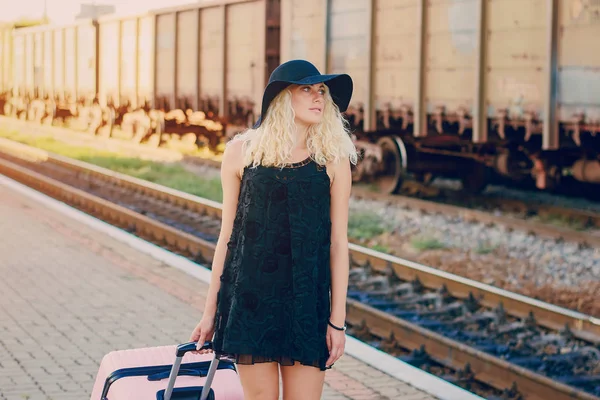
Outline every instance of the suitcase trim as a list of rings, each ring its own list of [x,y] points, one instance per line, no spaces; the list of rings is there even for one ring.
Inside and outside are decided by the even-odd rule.
[[[172,366],[167,364],[165,365],[160,365],[139,367],[123,368],[114,371],[106,378],[101,397],[101,400],[107,400],[107,396],[111,385],[119,379],[130,377],[152,375],[162,373],[166,373],[164,379],[168,379]],[[186,363],[181,365],[182,369],[192,370],[196,370],[200,372],[200,376],[207,376],[211,362],[209,361],[202,362]],[[228,369],[237,371],[234,364],[228,361],[219,362],[217,369],[222,370]],[[178,375],[188,375],[184,373],[178,373]]]
[[[198,394],[198,399],[200,399],[200,395],[204,387],[202,386],[189,386],[191,387],[186,387],[174,388],[172,394],[171,399],[177,400],[176,393],[182,393],[184,394],[188,392],[192,394]],[[157,394],[157,400],[165,400],[165,395],[166,389],[161,389]],[[211,388],[208,395],[207,400],[215,400],[215,395],[213,389]]]

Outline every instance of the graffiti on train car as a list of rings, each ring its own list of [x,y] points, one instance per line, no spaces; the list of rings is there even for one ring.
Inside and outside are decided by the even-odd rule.
[[[496,84],[498,91],[507,101],[508,108],[523,109],[528,106],[525,102],[529,104],[540,104],[542,101],[542,94],[538,85],[512,77],[503,76],[497,79]],[[514,116],[522,116],[522,113],[518,114]]]

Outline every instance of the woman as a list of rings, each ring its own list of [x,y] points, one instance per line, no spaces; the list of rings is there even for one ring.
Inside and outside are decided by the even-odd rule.
[[[345,309],[349,268],[347,230],[348,206],[351,187],[351,163],[357,163],[357,154],[341,113],[347,109],[354,86],[348,74],[322,75],[310,62],[294,59],[281,65],[272,74],[263,96],[261,116],[253,128],[237,136],[229,142],[224,153],[221,170],[223,193],[222,225],[213,260],[211,281],[202,318],[192,333],[190,341],[198,341],[198,347],[214,335],[213,344],[217,357],[235,360],[246,399],[279,399],[279,369],[282,377],[284,400],[320,399],[326,371],[343,355],[345,344]]]

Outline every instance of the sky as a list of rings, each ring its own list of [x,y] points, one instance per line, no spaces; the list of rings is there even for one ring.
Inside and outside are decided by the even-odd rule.
[[[48,15],[52,22],[59,24],[71,22],[80,10],[80,4],[92,4],[90,3],[115,5],[117,14],[123,13],[127,14],[132,13],[142,12],[146,10],[173,6],[197,2],[197,0],[95,0],[97,1],[90,0],[86,1],[78,0],[0,0],[0,21],[13,21],[22,17],[35,19],[43,17],[44,3],[47,3]]]

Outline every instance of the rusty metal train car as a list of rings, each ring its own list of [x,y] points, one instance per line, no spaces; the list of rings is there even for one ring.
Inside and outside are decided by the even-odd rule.
[[[12,24],[4,24],[0,23],[0,114],[4,114],[4,108],[8,99],[8,93],[11,89],[12,85],[12,33],[14,28]]]
[[[87,104],[93,99],[98,88],[96,43],[97,23],[90,20],[83,20],[70,25],[55,26],[47,25],[16,29],[12,29],[10,36],[6,32],[0,39],[1,59],[2,59],[4,79],[0,88],[5,104],[2,111],[6,114],[38,121],[45,117],[62,118],[80,115],[76,104]]]
[[[63,27],[39,27],[0,32],[0,91],[29,96],[28,101],[41,98],[74,99],[82,105],[104,109],[102,119],[121,125],[136,120],[132,115],[155,115],[144,130],[163,131],[189,129],[198,110],[203,120],[216,122],[235,131],[251,124],[257,117],[263,88],[273,67],[291,58],[307,58],[324,73],[349,72],[355,81],[355,92],[347,115],[363,158],[355,170],[354,180],[374,181],[384,192],[397,192],[407,175],[427,183],[437,176],[458,177],[467,191],[481,191],[493,176],[520,182],[534,182],[539,188],[552,189],[568,179],[600,185],[600,3],[595,0],[214,0],[127,17],[107,17]]]
[[[39,120],[60,114],[56,110],[67,110],[67,116],[85,120],[85,126],[95,131],[103,125],[144,125],[144,134],[160,131],[204,134],[213,145],[230,131],[236,131],[253,122],[257,111],[256,100],[260,96],[271,72],[279,63],[279,0],[224,0],[158,10],[138,15],[102,17],[93,21],[81,21],[69,26],[45,25],[14,30],[0,39],[12,46],[10,79],[4,95],[10,97],[8,114]]]
[[[365,173],[386,170],[388,179],[380,181],[387,191],[395,191],[408,171],[424,181],[435,176],[453,176],[461,178],[466,189],[477,191],[484,187],[491,172],[519,181],[534,178],[538,188],[548,188],[559,183],[566,174],[579,180],[600,184],[600,165],[597,160],[600,146],[600,3],[586,0],[366,0],[291,0],[282,2],[282,59],[307,58],[314,60],[322,70],[331,73],[346,71],[353,76],[356,84],[351,113],[360,138],[377,145],[383,151],[371,166],[365,163]]]

